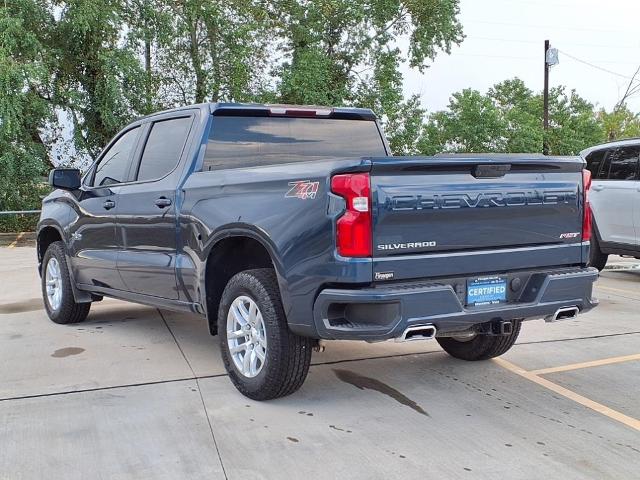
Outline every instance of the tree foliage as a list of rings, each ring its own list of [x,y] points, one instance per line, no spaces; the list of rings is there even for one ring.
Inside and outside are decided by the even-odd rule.
[[[15,146],[43,163],[52,163],[53,151],[43,137],[60,123],[72,135],[71,160],[95,156],[114,134],[132,118],[164,108],[206,101],[264,101],[312,104],[344,105],[367,104],[376,108],[385,119],[400,132],[396,144],[400,150],[410,150],[404,119],[415,124],[421,117],[417,100],[403,101],[400,67],[403,61],[422,70],[442,51],[448,52],[453,44],[462,42],[462,28],[458,20],[458,0],[77,0],[7,0],[0,8],[2,27],[0,48],[3,65],[3,135],[13,135]],[[402,37],[407,45],[404,51],[396,46]]]
[[[54,119],[53,107],[46,98],[51,88],[50,69],[51,59],[45,46],[46,38],[43,34],[50,24],[50,18],[42,4],[34,2],[21,2],[13,7],[14,15],[7,15],[5,8],[0,17],[0,210],[19,209],[23,204],[32,205],[38,201],[34,193],[35,178],[44,173],[44,162],[48,147],[45,137],[40,134]]]
[[[525,86],[523,82],[516,78],[496,84],[485,94],[469,89],[453,94],[447,110],[431,113],[424,128],[420,151],[426,154],[442,151],[449,152],[495,152],[518,153],[541,151],[545,133],[542,127],[542,94],[536,94]],[[547,134],[550,154],[559,155],[574,155],[587,147],[604,141],[604,130],[600,116],[595,111],[593,105],[581,97],[573,90],[567,93],[566,87],[557,87],[550,90],[549,110],[550,124]]]
[[[606,140],[611,141],[626,138],[640,137],[640,114],[631,112],[625,104],[619,104],[610,113],[601,108],[598,114],[598,120],[602,125]]]
[[[500,111],[490,97],[486,96],[475,90],[466,89],[461,92],[454,93],[450,101],[448,111],[433,112],[426,127],[425,153],[434,153],[438,151],[467,152],[492,152],[504,150],[504,138],[506,131],[506,123]]]

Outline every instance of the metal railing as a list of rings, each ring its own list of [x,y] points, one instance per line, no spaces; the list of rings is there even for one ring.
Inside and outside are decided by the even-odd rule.
[[[0,216],[3,215],[15,215],[30,214],[34,214],[39,213],[42,211],[40,210],[19,210],[15,211],[0,211]]]

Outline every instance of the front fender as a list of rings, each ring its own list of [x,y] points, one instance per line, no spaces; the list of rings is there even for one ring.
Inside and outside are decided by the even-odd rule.
[[[55,191],[43,200],[40,218],[36,228],[36,238],[38,265],[39,275],[42,271],[42,261],[46,248],[52,239],[44,233],[53,229],[63,243],[66,257],[67,265],[71,265],[71,261],[68,250],[69,240],[68,236],[69,232],[68,227],[69,223],[73,217],[73,209],[71,205],[72,200],[68,198],[71,194],[67,192]],[[72,290],[76,303],[86,303],[92,300],[91,294],[77,289],[73,273],[73,269],[69,268],[69,272]]]

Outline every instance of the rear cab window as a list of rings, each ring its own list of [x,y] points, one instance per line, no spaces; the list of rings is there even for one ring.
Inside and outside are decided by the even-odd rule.
[[[214,115],[203,165],[204,171],[232,168],[240,168],[322,160],[359,157],[386,156],[386,149],[376,122],[372,120],[329,118],[312,118],[257,116],[234,116]]]

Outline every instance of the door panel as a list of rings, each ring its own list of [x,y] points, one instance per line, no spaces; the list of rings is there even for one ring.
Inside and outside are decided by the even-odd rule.
[[[176,186],[181,172],[176,168],[179,164],[193,119],[193,115],[179,118],[169,118],[154,122],[151,126],[135,177],[136,182],[122,187],[118,195],[117,236],[122,246],[118,259],[118,269],[129,291],[171,299],[179,299],[176,276],[177,235],[176,212]]]
[[[119,207],[117,222],[117,235],[122,247],[118,257],[118,269],[129,291],[173,299],[178,299],[175,273],[176,241],[175,190],[152,183],[124,186],[118,196]],[[161,208],[154,202],[161,197],[172,204]]]
[[[119,245],[116,239],[115,218],[115,202],[116,190],[108,188],[80,192],[75,211],[76,218],[70,224],[70,243],[71,263],[76,283],[100,286],[117,289],[122,289],[124,285],[116,268]]]
[[[636,241],[636,237],[633,220],[634,198],[637,193],[636,182],[627,181],[621,182],[604,182],[593,182],[591,198],[594,203],[594,215],[597,220],[598,231],[605,242],[623,243],[633,245]]]
[[[117,289],[124,289],[124,284],[117,270],[117,258],[120,247],[116,234],[117,196],[121,183],[126,182],[139,139],[141,128],[136,125],[120,133],[105,150],[92,170],[85,180],[85,184],[77,194],[75,206],[75,216],[69,228],[71,263],[76,283],[93,285]]]
[[[635,182],[634,202],[633,207],[634,228],[635,232],[636,246],[640,247],[640,179]]]
[[[603,241],[632,245],[636,244],[637,240],[634,225],[634,205],[637,195],[637,176],[639,148],[634,146],[618,148],[607,155],[598,174],[592,183],[590,194],[590,200],[599,233]]]

